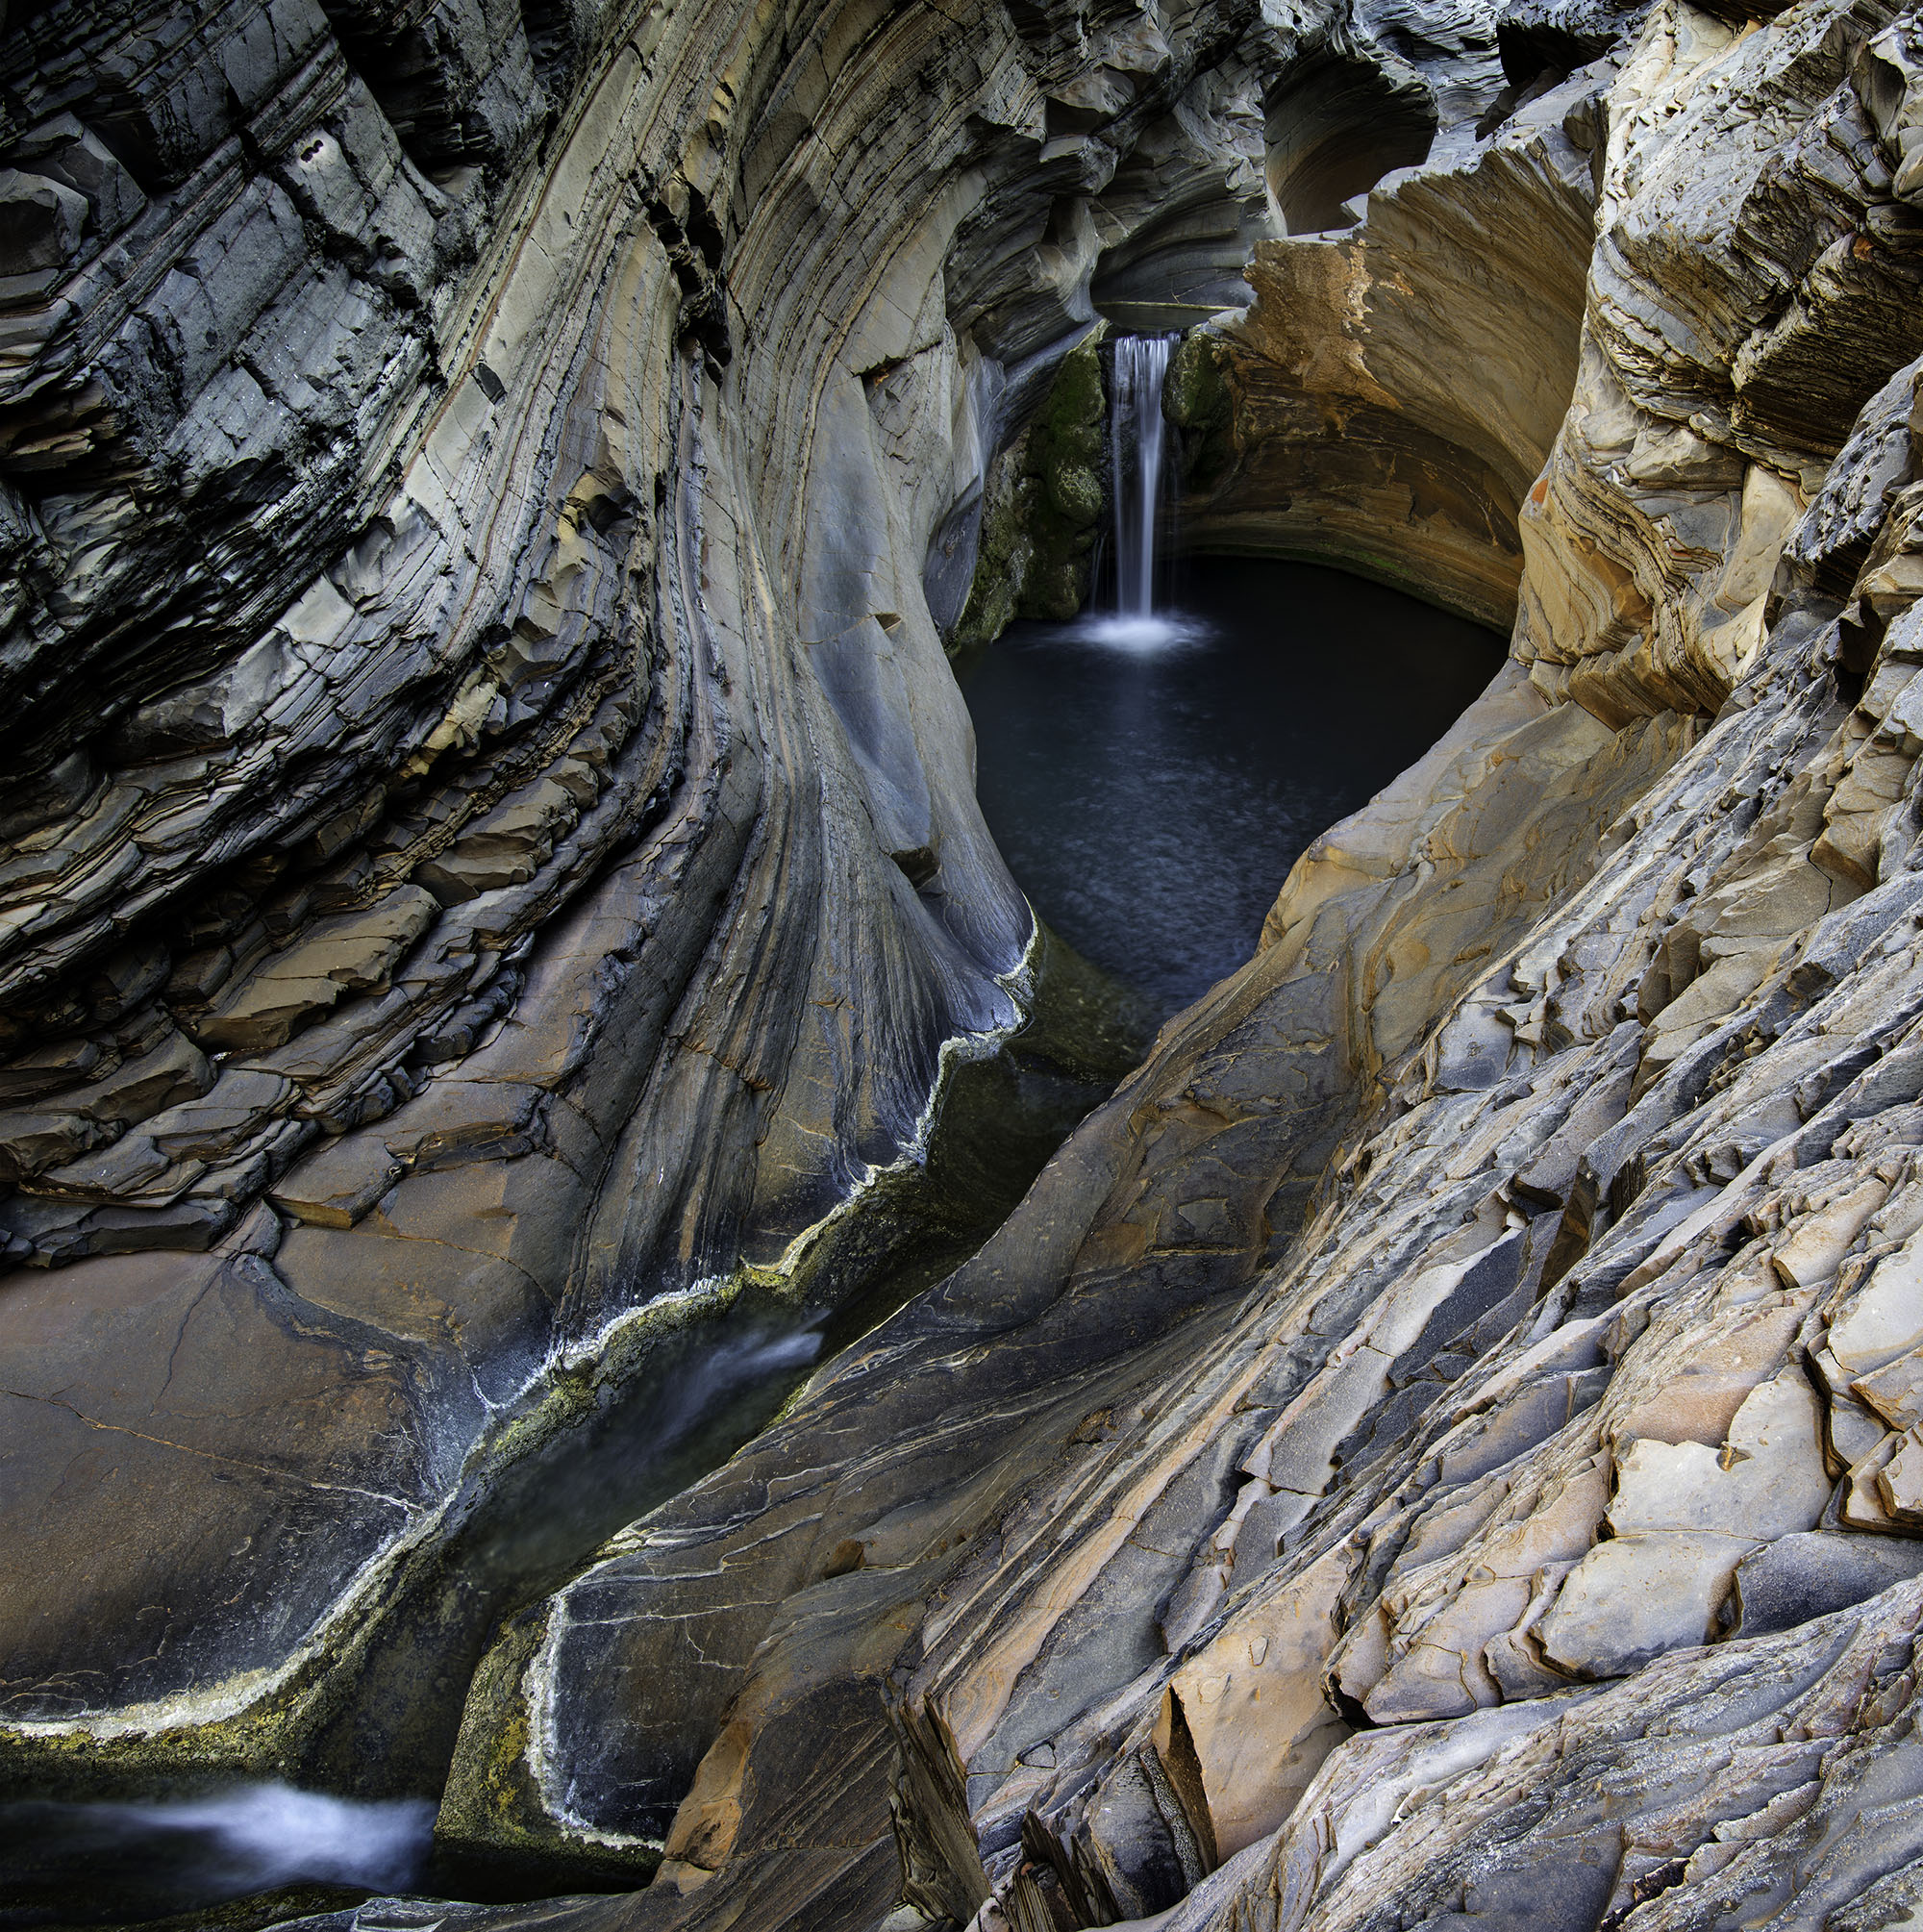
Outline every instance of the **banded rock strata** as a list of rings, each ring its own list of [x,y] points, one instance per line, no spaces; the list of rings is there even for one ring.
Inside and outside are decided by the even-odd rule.
[[[1186,432],[1189,491],[1182,505],[1183,538],[1204,547],[1321,558],[1407,588],[1506,630],[1513,615],[1523,555],[1517,518],[1556,439],[1575,377],[1603,137],[1598,92],[1610,76],[1603,63],[1540,92],[1484,139],[1467,120],[1440,130],[1426,166],[1395,170],[1371,196],[1361,227],[1260,242],[1248,274],[1258,299],[1249,313],[1188,337],[1171,372],[1171,414]]]
[[[1253,310],[1192,338],[1177,388],[1200,532],[1421,565],[1436,594],[1515,618],[1513,663],[1421,764],[1303,858],[1249,966],[1165,1031],[977,1257],[826,1365],[764,1433],[508,1622],[472,1677],[440,1818],[449,1847],[654,1879],[633,1895],[503,1910],[381,1903],[309,1925],[957,1928],[1890,1925],[1918,1902],[1912,1639],[1923,1603],[1918,989],[1916,413],[1922,42],[1879,0],[1710,12],[1665,0],[1640,24],[1549,6],[1495,15],[981,13],[310,15],[204,15],[181,38],[80,46],[59,10],[18,23],[40,92],[8,98],[12,201],[36,246],[12,424],[24,642],[7,657],[37,773],[22,805],[16,1072],[43,1128],[6,1211],[41,1271],[9,1281],[35,1563],[16,1562],[15,1774],[97,1778],[154,1762],[342,1767],[387,1743],[330,1704],[424,1550],[500,1479],[531,1377],[578,1393],[637,1306],[762,1264],[912,1143],[945,1039],[1008,1023],[1027,921],[980,830],[921,563],[965,536],[986,458],[967,372],[1023,367],[1089,321],[1088,288],[1204,231],[1158,208],[1241,203],[1256,127],[1285,238],[1258,251]],[[280,202],[367,309],[326,396],[306,404],[315,282],[270,272]],[[359,227],[284,170],[333,165],[309,103],[365,190]],[[1343,196],[1435,138],[1339,237]],[[73,1624],[33,1593],[89,1578]]]
[[[1871,7],[1809,6],[1737,24],[1665,0],[1614,65],[1487,146],[1486,165],[1566,205],[1581,173],[1533,164],[1581,113],[1602,169],[1571,405],[1519,510],[1522,589],[1513,663],[1426,761],[1303,859],[1250,966],[1163,1033],[1147,1064],[1075,1135],[981,1256],[820,1372],[802,1400],[735,1462],[618,1537],[598,1564],[509,1629],[475,1684],[441,1828],[467,1842],[663,1852],[660,1875],[633,1901],[568,1908],[578,1925],[1365,1926],[1885,1926],[1912,1910],[1918,1410],[1916,972],[1923,879],[1905,695],[1922,661],[1908,551],[1917,371],[1905,132],[1915,114],[1913,25]],[[1824,364],[1836,403],[1819,422],[1776,376],[1848,311],[1857,332]],[[1281,339],[1258,309],[1208,353],[1251,359]],[[1430,191],[1418,175],[1375,198],[1394,212]]]
[[[887,1263],[888,1228],[856,1230],[843,1210],[919,1159],[941,1069],[1019,1021],[1033,925],[975,811],[968,727],[920,587],[930,538],[980,480],[986,375],[1073,338],[1103,249],[1138,232],[1164,193],[1239,179],[1261,109],[1239,0],[1194,8],[1167,30],[1136,9],[754,8],[212,0],[161,13],[66,0],[12,12],[0,57],[6,277],[0,683],[11,719],[0,873],[0,1215],[9,1561],[0,1587],[8,1776],[30,1789],[106,1782],[131,1769],[383,1767],[401,1787],[437,1782],[488,1604],[453,1607],[441,1562],[517,1468],[714,1338],[723,1357]],[[466,1634],[416,1683],[373,1669],[395,1625],[446,1614]]]

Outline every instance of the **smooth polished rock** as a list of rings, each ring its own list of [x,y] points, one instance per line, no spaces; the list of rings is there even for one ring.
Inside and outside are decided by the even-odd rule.
[[[263,12],[185,5],[157,40],[141,21],[80,8],[8,21],[0,139],[20,264],[0,289],[0,680],[11,721],[0,829],[0,1254],[40,1269],[89,1334],[143,1267],[157,1285],[215,1281],[231,1322],[121,1322],[60,1411],[55,1448],[9,1467],[14,1580],[5,1747],[20,1780],[108,1783],[162,1767],[330,1763],[337,1718],[470,1518],[524,1455],[636,1369],[634,1341],[786,1285],[818,1313],[935,1236],[901,1206],[951,1072],[1013,1032],[1034,995],[1033,922],[976,810],[966,716],[921,587],[924,558],[1008,438],[994,382],[1088,323],[1087,285],[1107,250],[1200,260],[1207,238],[1149,229],[1166,190],[1242,205],[1257,191],[1261,59],[1241,49],[1245,0],[1211,4],[1171,36],[986,11],[856,13],[450,4],[401,15],[282,0]],[[252,1414],[257,1363],[223,1364],[256,1327],[322,1362],[337,1400],[325,1430],[262,1423],[258,1472],[234,1480],[195,1431]],[[52,1651],[30,1579],[133,1536],[128,1494],[84,1443],[124,1432],[160,1524],[114,1578],[93,1562],[70,1572],[67,1626]],[[465,1665],[451,1666],[441,1744],[369,1753],[395,1781],[438,1781]],[[129,1390],[208,1391],[194,1428],[120,1413]],[[124,1602],[199,1605],[192,1642],[159,1641]],[[51,1403],[27,1327],[6,1345],[21,1402]],[[1084,526],[1092,471],[1053,461],[1044,483]],[[260,1518],[259,1483],[300,1498],[284,1535]],[[1072,95],[1077,154],[1036,158]],[[1075,245],[1052,262],[1040,241],[1059,202]]]
[[[1344,23],[1210,6],[1172,24],[1122,10],[571,15],[572,28],[449,8],[442,58],[407,67],[391,21],[285,5],[262,24],[210,9],[152,50],[55,9],[12,25],[16,171],[62,186],[5,300],[6,682],[23,756],[4,815],[7,1134],[10,1376],[9,1767],[15,1783],[318,1765],[338,1777],[438,1777],[449,1851],[656,1881],[632,1898],[444,1917],[652,1927],[1251,1926],[1887,1924],[1917,1898],[1912,1245],[1923,1231],[1918,632],[1913,23],[1868,0],[1709,13],[1668,0],[1609,48],[1600,8]],[[1280,532],[1365,565],[1410,555],[1435,595],[1517,620],[1511,666],[1414,768],[1304,855],[1247,966],[1164,1032],[981,1252],[822,1365],[755,1440],[471,1629],[456,1553],[495,1542],[515,1484],[641,1363],[729,1367],[669,1342],[810,1275],[810,1231],[917,1154],[945,1043],[1012,1023],[1028,919],[982,833],[925,569],[1093,300],[1247,201],[1258,148],[1293,233],[1257,251],[1255,306],[1184,352],[1170,394],[1210,541]],[[460,1721],[412,1674],[450,1656]]]
[[[1773,1541],[1737,1565],[1733,1600],[1726,1608],[1725,1620],[1731,1635],[1762,1636],[1792,1628],[1811,1618],[1860,1604],[1923,1570],[1923,1541],[1802,1532]]]
[[[1794,205],[1816,134],[1857,115],[1874,21],[1792,17],[1744,36],[1673,8],[1653,16],[1586,123],[1611,265],[1587,292],[1581,347],[1520,483],[1526,565],[1514,667],[1414,771],[1304,857],[1249,967],[1171,1026],[1117,1103],[1089,1121],[978,1264],[829,1368],[762,1444],[652,1518],[541,1609],[470,1706],[462,1760],[491,1778],[492,1822],[450,1815],[457,1836],[628,1834],[682,1846],[663,1923],[750,1912],[781,1850],[715,1799],[797,1761],[808,1700],[860,1681],[886,1685],[866,1749],[900,1769],[867,1844],[897,1844],[907,1902],[953,1922],[1361,1925],[1383,1911],[1592,1926],[1613,1909],[1684,1924],[1727,1876],[1817,1911],[1897,1878],[1920,1847],[1849,1823],[1903,1783],[1911,1601],[1901,1581],[1825,1622],[1813,1583],[1790,1624],[1729,1646],[1742,1572],[1787,1575],[1873,1504],[1892,1578],[1906,1562],[1904,1441],[1851,1384],[1907,1357],[1912,1342],[1859,1299],[1918,1231],[1915,832],[1908,795],[1910,606],[1887,571],[1874,607],[1847,602],[1874,554],[1900,555],[1911,345],[1892,312],[1838,365],[1861,414],[1824,437],[1750,387],[1743,424],[1664,411],[1686,377],[1639,359],[1689,295],[1682,262],[1723,260],[1687,183],[1741,199],[1764,163],[1711,103],[1742,88],[1801,127],[1770,188]],[[1398,200],[1494,193],[1514,150],[1498,138],[1483,181],[1466,163],[1395,188]],[[1299,306],[1301,364],[1361,380],[1325,307]],[[644,1719],[587,1736],[564,1723],[618,1682],[647,1687]],[[1176,392],[1208,444],[1235,422],[1206,371],[1182,369]],[[1877,159],[1848,142],[1842,195],[1882,207]],[[1853,1593],[1885,1570],[1818,1552],[1822,1588]],[[1176,1208],[1225,1201],[1207,1254]],[[1370,245],[1290,240],[1304,265]],[[1630,338],[1631,261],[1650,334]],[[1603,1810],[1636,1791],[1628,1835]]]

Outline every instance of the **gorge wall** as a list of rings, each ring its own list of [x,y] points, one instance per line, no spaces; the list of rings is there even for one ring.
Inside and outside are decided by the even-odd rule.
[[[989,463],[1105,289],[1207,289],[1261,183],[1253,308],[1192,331],[1171,377],[1192,540],[1326,555],[1514,624],[1511,665],[1420,765],[1304,855],[1247,966],[1165,1030],[977,1256],[825,1365],[762,1435],[523,1607],[465,1677],[439,1835],[477,1861],[653,1882],[634,1894],[518,1908],[374,1906],[306,1923],[913,1929],[1790,1926],[1869,1932],[1923,1910],[1913,1637],[1923,1611],[1923,1238],[1917,553],[1923,35],[1878,0],[1702,11],[952,8],[320,9],[144,18],[65,7],[12,15],[6,80],[9,520],[8,1116],[6,1761],[12,1789],[87,1791],[198,1770],[438,1780],[382,1647],[437,1586],[437,1559],[538,1448],[755,1292],[805,1294],[880,1173],[919,1150],[941,1064],[1018,1023],[1033,925],[974,813],[966,724],[923,588],[930,550],[966,565]]]
[[[8,1427],[7,1713],[83,1780],[103,1744],[248,1765],[291,1763],[358,1643],[507,1465],[754,1285],[789,1290],[818,1263],[823,1222],[921,1143],[942,1058],[1014,1025],[1032,923],[975,812],[967,723],[919,588],[930,534],[981,467],[969,385],[1066,334],[1098,249],[1090,208],[1125,156],[1164,186],[1242,166],[1247,9],[1202,9],[1173,44],[1140,18],[832,7],[777,19],[752,9],[325,8],[291,0],[146,14],[76,4],[15,11],[8,31],[7,211],[24,273],[8,281],[6,809],[4,1224]],[[1060,247],[1036,246],[1058,202],[1080,213]],[[1133,177],[1111,226],[1138,223],[1150,184]]]

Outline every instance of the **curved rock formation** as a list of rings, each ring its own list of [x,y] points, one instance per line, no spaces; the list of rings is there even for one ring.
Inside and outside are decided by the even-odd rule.
[[[1041,1928],[1892,1926],[1923,1900],[1913,1638],[1923,1608],[1923,1126],[1917,817],[1923,36],[1884,0],[1429,19],[1047,10],[376,13],[288,5],[267,27],[211,7],[170,46],[50,12],[15,27],[35,79],[9,94],[10,212],[30,263],[7,434],[22,599],[7,664],[37,777],[17,789],[12,1092],[30,1101],[8,1225],[38,1263],[1,1293],[26,1475],[9,1571],[12,1776],[81,1783],[156,1763],[342,1769],[387,1752],[395,1728],[342,1698],[436,1549],[668,1328],[809,1258],[792,1244],[914,1145],[946,1041],[1012,1024],[1029,923],[972,812],[962,717],[921,586],[966,578],[993,391],[1032,409],[1098,277],[1205,235],[1183,211],[1247,201],[1248,130],[1267,116],[1269,183],[1325,200],[1402,151],[1355,128],[1381,98],[1428,105],[1436,142],[1345,231],[1265,242],[1250,313],[1193,335],[1172,375],[1196,540],[1313,550],[1515,622],[1511,664],[1424,760],[1297,865],[1250,964],[1164,1032],[977,1255],[829,1362],[751,1444],[644,1515],[507,1621],[470,1681],[438,1829],[450,1851],[652,1884],[633,1896],[494,1911],[379,1905],[309,1925]],[[328,271],[275,279],[300,236]]]
[[[1902,710],[1914,595],[1903,563],[1911,465],[1911,209],[1890,191],[1910,73],[1909,28],[1829,7],[1740,33],[1673,5],[1658,11],[1608,89],[1601,228],[1570,411],[1531,504],[1518,661],[1425,762],[1299,865],[1251,966],[1164,1033],[1149,1062],[1074,1138],[983,1255],[818,1375],[805,1401],[726,1468],[624,1534],[601,1562],[511,1631],[477,1682],[442,1829],[493,1844],[663,1846],[662,1875],[618,1922],[658,1925],[901,1922],[1094,1925],[1173,1911],[1168,1925],[1753,1923],[1885,1924],[1908,1909],[1909,1648],[1920,1560],[1905,1458],[1914,1360],[1911,909],[1922,906]],[[1821,447],[1755,399],[1720,440],[1688,385],[1630,400],[1624,259],[1689,263],[1711,220],[1669,184],[1711,183],[1721,206],[1806,244],[1791,301],[1724,317],[1730,387],[1829,293],[1835,251],[1802,211],[1796,172],[1816,142],[1859,158],[1849,257],[1885,332],[1834,360],[1857,428]],[[1570,622],[1667,570],[1634,651]],[[1636,314],[1693,354],[1677,286],[1645,270]],[[1770,153],[1720,103],[1746,90],[1783,114]],[[1684,570],[1673,532],[1720,532]]]
[[[1461,121],[1438,138],[1430,165],[1395,173],[1368,197],[1367,222],[1351,232],[1260,243],[1249,273],[1258,299],[1248,314],[1188,338],[1171,380],[1175,419],[1186,429],[1189,493],[1180,508],[1183,541],[1199,547],[1332,559],[1507,630],[1512,618],[1522,558],[1517,517],[1554,442],[1575,380],[1594,213],[1605,63],[1538,95],[1483,141]],[[1324,78],[1317,106],[1350,134],[1340,153],[1359,152],[1392,116],[1367,92],[1355,99]]]
[[[819,8],[777,23],[751,9],[228,6],[208,2],[154,38],[137,15],[64,5],[15,20],[8,51],[6,217],[17,241],[5,398],[10,849],[0,922],[7,1257],[35,1266],[0,1296],[10,1435],[5,1706],[18,1775],[90,1778],[119,1759],[293,1764],[379,1619],[507,1467],[757,1282],[793,1297],[840,1235],[839,1210],[921,1149],[941,1065],[1017,1022],[1031,922],[976,814],[966,718],[919,589],[930,537],[980,472],[972,373],[1073,330],[1106,180],[1142,145],[1208,171],[1246,13],[1204,6],[1172,41],[1136,16]],[[1100,216],[1118,235],[1141,218],[1141,185]],[[1035,239],[1058,213],[1075,238],[1053,263]]]

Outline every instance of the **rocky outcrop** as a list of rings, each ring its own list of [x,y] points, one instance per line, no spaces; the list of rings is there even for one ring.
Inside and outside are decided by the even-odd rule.
[[[964,1765],[994,1729],[1017,1676],[1034,1674],[1025,1703],[1113,1696],[1164,1643],[1165,1598],[1188,1570],[1250,1415],[1218,1439],[1242,1392],[1186,1388],[1195,1359],[1219,1359],[1234,1302],[1270,1244],[1285,1245],[1361,1065],[1408,1053],[1441,981],[1470,977],[1444,953],[1427,983],[1382,1001],[1348,963],[1424,943],[1426,905],[1411,903],[1410,846],[1422,836],[1461,857],[1436,883],[1469,930],[1526,919],[1564,881],[1569,850],[1545,851],[1536,874],[1518,879],[1505,834],[1544,791],[1591,841],[1675,748],[1672,733],[1646,728],[1625,746],[1573,707],[1551,714],[1526,687],[1509,683],[1443,743],[1350,853],[1324,846],[1285,936],[1208,1007],[1165,1032],[1160,1052],[1083,1128],[976,1262],[842,1357],[796,1412],[725,1469],[649,1521],[511,1639],[470,1706],[462,1761],[505,1808],[508,1835],[575,1833],[587,1844],[665,1837],[669,1859],[703,1866],[734,1851],[744,1894],[769,1884],[740,1811],[740,1787],[817,1794],[839,1828],[861,1817],[847,1794],[780,1773],[781,1754],[818,1749],[821,1696],[865,1702],[865,1724],[845,1723],[870,1776],[866,1854],[890,1872],[887,1769],[894,1748],[884,1684],[932,1591],[970,1606],[941,1618],[969,1665],[987,1671],[978,1732],[942,1697]],[[691,1834],[682,1796],[728,1711],[739,1727],[719,1804],[731,1826]],[[629,1708],[622,1724],[575,1733],[561,1710],[606,1699]],[[618,1687],[647,1684],[662,1719],[646,1721]],[[1033,1646],[1061,1649],[1070,1684],[1051,1682]],[[1181,1378],[1168,1405],[1150,1395],[1158,1361]],[[848,1685],[849,1646],[872,1644],[873,1667]],[[954,1578],[958,1553],[980,1553],[981,1576]],[[1075,1678],[1083,1645],[1095,1645],[1095,1682]],[[1032,1737],[994,1750],[1004,1775]],[[1211,1563],[1198,1621],[1221,1592]],[[1026,1598],[1056,1600],[1062,1631]],[[1504,782],[1472,800],[1494,763]],[[1017,1495],[1023,1531],[1000,1520]]]
[[[831,1358],[742,1450],[543,1574],[467,1676],[439,1837],[471,1860],[653,1882],[631,1897],[491,1910],[379,1905],[316,1924],[921,1928],[1792,1925],[1864,1932],[1914,1916],[1913,1635],[1923,1601],[1916,759],[1923,581],[1914,565],[1923,53],[1912,19],[1872,0],[1711,12],[1666,0],[1611,52],[1605,10],[1534,6],[1415,40],[1412,20],[1057,13],[551,15],[200,17],[180,43],[80,42],[63,13],[22,25],[47,90],[8,100],[28,278],[13,414],[22,644],[8,657],[38,777],[19,793],[12,1091],[28,1112],[9,1225],[39,1263],[0,1293],[25,1472],[9,1569],[12,1774],[44,1782],[209,1763],[404,1779],[438,1764],[418,1667],[465,1653],[383,1638],[469,1614],[442,1556],[617,1386],[795,1342],[743,1322],[868,1225],[839,1207],[914,1148],[946,1042],[1013,1023],[1029,925],[972,815],[962,716],[923,586],[967,584],[995,395],[1040,398],[1099,279],[1194,241],[1176,184],[1211,161],[1237,206],[1260,98],[1271,192],[1298,230],[1436,130],[1422,166],[1257,254],[1254,309],[1193,338],[1169,390],[1190,440],[1190,535],[1411,570],[1444,602],[1516,616],[1511,664],[1419,765],[1303,857],[1247,966],[1164,1031],[978,1253]],[[391,307],[426,375],[353,387],[386,323],[339,324],[341,381],[309,403],[313,279],[273,280],[276,194]],[[403,222],[294,185],[369,138],[428,214],[418,307],[393,292]],[[197,272],[88,274],[89,222],[121,233]],[[242,375],[310,439],[253,449]]]
[[[1867,1927],[1900,1921],[1913,1894],[1908,1719],[1920,1544],[1913,1487],[1915,913],[1923,899],[1903,695],[1917,667],[1906,509],[1914,472],[1908,204],[1891,190],[1909,96],[1909,24],[1833,5],[1737,32],[1671,1],[1653,15],[1605,97],[1601,226],[1568,415],[1531,504],[1516,661],[1425,761],[1298,865],[1250,966],[1164,1031],[1147,1064],[1073,1137],[983,1254],[819,1373],[803,1399],[736,1461],[618,1537],[598,1563],[508,1631],[475,1686],[442,1828],[455,1839],[662,1853],[655,1884],[606,1923],[1067,1926],[1153,1918],[1169,1926],[1762,1922]],[[1683,264],[1745,219],[1810,240],[1788,300],[1722,314],[1727,421],[1709,415]],[[1855,426],[1819,444],[1748,375],[1831,297],[1843,255],[1866,326],[1832,372]],[[1806,222],[1820,138],[1826,212],[1851,201],[1857,237],[1838,252]],[[1781,110],[1767,157],[1731,95]],[[1637,251],[1638,363],[1618,332]],[[1633,628],[1631,586],[1668,570]],[[1717,539],[1679,557],[1682,521]],[[1754,605],[1746,644],[1717,635]]]
[[[1623,77],[1627,110],[1614,125],[1589,315],[1591,352],[1578,397],[1522,523],[1532,556],[1516,649],[1544,690],[1566,690],[1604,717],[1666,704],[1719,706],[1755,658],[1769,614],[1770,571],[1791,526],[1827,476],[1862,405],[1923,342],[1908,292],[1919,271],[1917,212],[1886,180],[1901,153],[1907,27],[1871,38],[1881,15],[1842,27],[1812,13],[1751,40],[1728,25],[1692,16],[1642,43]],[[1833,597],[1847,592],[1881,516],[1891,427],[1880,422],[1876,452],[1855,458],[1848,514],[1857,527],[1822,569],[1819,589]],[[1674,157],[1709,142],[1712,126],[1721,165],[1714,183],[1678,178]],[[1586,582],[1562,561],[1590,544],[1616,567]],[[1679,246],[1700,266],[1687,281],[1654,271]],[[1592,479],[1620,470],[1625,480],[1608,503]],[[1536,535],[1553,525],[1561,531],[1536,560]]]
[[[1259,244],[1248,275],[1258,296],[1252,310],[1188,337],[1170,381],[1170,415],[1184,429],[1188,490],[1180,507],[1181,540],[1197,547],[1333,559],[1506,630],[1512,619],[1522,558],[1517,517],[1556,438],[1575,380],[1604,122],[1599,97],[1613,70],[1603,61],[1537,95],[1481,141],[1471,122],[1477,95],[1453,103],[1461,118],[1414,150],[1375,155],[1387,110],[1327,80],[1317,94],[1318,113],[1332,124],[1314,165],[1336,170],[1350,152],[1428,164],[1392,173],[1368,195],[1363,224],[1330,203],[1311,222],[1319,232]]]
[[[844,1212],[921,1159],[940,1073],[1020,1020],[1033,926],[975,812],[966,719],[920,589],[923,556],[986,463],[983,374],[1073,334],[1101,244],[1136,231],[1149,181],[1239,177],[1242,7],[1206,5],[1166,35],[1129,10],[1044,13],[475,6],[208,5],[166,16],[66,5],[14,18],[4,56],[7,355],[0,429],[8,764],[0,900],[0,1226],[14,1273],[0,1293],[10,1475],[1,1604],[11,1775],[37,1788],[155,1766],[364,1762],[431,1789],[447,1744],[398,1744],[412,1690],[372,1688],[384,1631],[447,1596],[442,1561],[522,1468],[639,1385],[674,1386],[689,1337],[794,1326],[886,1270],[900,1218]],[[1138,149],[1148,175],[1103,196]]]

